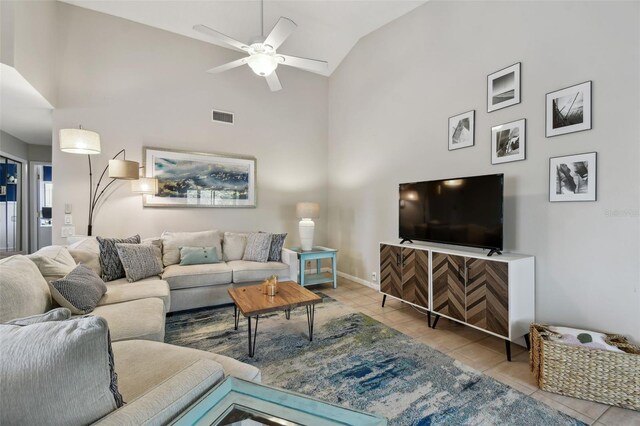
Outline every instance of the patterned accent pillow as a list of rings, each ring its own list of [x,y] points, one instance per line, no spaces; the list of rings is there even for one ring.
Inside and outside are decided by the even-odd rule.
[[[126,278],[128,282],[134,282],[152,276],[160,275],[163,269],[161,261],[161,253],[159,247],[149,244],[138,244],[116,243],[116,247],[121,262],[125,271]]]
[[[268,261],[272,237],[272,234],[268,233],[250,233],[247,237],[247,242],[244,254],[242,260],[249,261],[253,261],[265,263]]]
[[[122,278],[126,276],[126,273],[120,259],[116,244],[119,243],[140,244],[140,235],[136,235],[131,237],[123,239],[108,238],[96,237],[100,248],[100,263],[102,271],[102,277],[104,281],[110,281]]]
[[[62,307],[68,308],[74,314],[85,314],[94,310],[100,300],[107,290],[106,285],[96,273],[84,265],[79,265],[63,278],[50,282],[49,285],[53,299]]]
[[[284,233],[282,234],[272,234],[272,237],[269,254],[268,261],[282,262],[282,251],[285,240],[288,234]]]

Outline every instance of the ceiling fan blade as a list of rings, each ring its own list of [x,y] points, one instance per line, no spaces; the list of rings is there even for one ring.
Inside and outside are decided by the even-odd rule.
[[[231,69],[241,66],[247,63],[247,58],[242,58],[235,61],[230,62],[211,69],[207,70],[207,73],[218,73]]]
[[[223,34],[208,27],[204,25],[197,25],[193,26],[194,30],[207,35],[215,39],[220,42],[227,44],[233,48],[241,51],[245,51],[249,49],[249,46]]]
[[[282,89],[282,86],[277,75],[275,71],[274,70],[271,74],[265,77],[271,91],[278,91]]]
[[[263,43],[270,46],[275,50],[280,46],[297,27],[294,21],[284,17],[280,17],[280,18],[267,37]]]
[[[307,70],[319,72],[325,72],[328,67],[328,63],[325,61],[311,59],[292,56],[278,54],[277,56],[284,58],[281,64],[284,65],[300,68]]]

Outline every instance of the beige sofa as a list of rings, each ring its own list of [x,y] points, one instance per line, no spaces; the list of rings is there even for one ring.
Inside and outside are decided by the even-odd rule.
[[[261,380],[260,370],[252,366],[221,355],[162,343],[164,337],[165,315],[171,305],[169,285],[161,279],[150,279],[134,283],[122,281],[107,283],[107,292],[91,314],[106,318],[111,336],[115,367],[118,378],[118,388],[127,404],[99,420],[99,424],[116,425],[165,424],[199,398],[209,389],[229,375],[257,382]],[[34,262],[26,256],[14,256],[0,261],[0,325],[16,318],[22,318],[47,312],[54,306],[47,282]],[[14,377],[38,373],[12,371],[8,360],[3,359],[3,372]],[[2,383],[8,382],[0,376],[0,394],[9,395],[12,390],[3,388]],[[40,253],[59,253],[64,251],[49,248]],[[25,387],[37,382],[32,380],[26,380]],[[16,418],[13,423],[21,423]]]
[[[171,292],[171,303],[166,312],[172,312],[231,303],[227,290],[228,288],[253,284],[263,281],[273,275],[277,275],[280,280],[296,279],[297,273],[296,254],[283,248],[281,256],[282,262],[261,262],[245,261],[241,259],[244,248],[241,238],[247,234],[222,232],[214,230],[196,232],[164,232],[161,237],[147,238],[143,242],[156,243],[162,247],[163,272],[161,276],[146,279],[145,282],[166,281]],[[68,247],[76,262],[86,264],[100,274],[99,257],[99,245],[94,237],[81,237],[76,239]],[[179,266],[179,248],[185,246],[212,246],[217,248],[221,262],[212,264]],[[125,278],[107,283],[108,287],[118,286],[126,282]]]

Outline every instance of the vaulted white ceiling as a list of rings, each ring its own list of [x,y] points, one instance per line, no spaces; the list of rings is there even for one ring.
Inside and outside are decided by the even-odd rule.
[[[329,65],[326,75],[330,75],[358,41],[362,37],[405,14],[427,0],[361,0],[357,1],[329,0],[291,0],[287,1],[265,0],[264,5],[264,31],[266,35],[281,16],[288,17],[298,24],[298,28],[277,51],[281,53],[328,61]],[[245,43],[261,33],[260,1],[238,0],[230,1],[208,0],[61,0],[67,3],[101,12],[208,42],[213,41],[192,29],[194,24],[203,24]]]

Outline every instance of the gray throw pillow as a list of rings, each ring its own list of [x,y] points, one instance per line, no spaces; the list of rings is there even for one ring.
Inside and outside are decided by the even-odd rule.
[[[163,269],[161,261],[161,257],[160,248],[156,246],[148,244],[137,244],[117,243],[116,246],[122,264],[125,271],[127,282],[134,282],[145,278],[162,274]]]
[[[268,261],[270,248],[271,244],[272,234],[268,233],[250,233],[247,237],[247,242],[242,260],[260,262],[264,263]]]
[[[100,300],[107,290],[106,285],[96,273],[84,265],[78,265],[74,270],[61,279],[50,282],[49,285],[52,297],[61,306],[67,308],[74,314],[85,314],[94,310]]]
[[[6,323],[6,324],[11,325],[25,326],[34,324],[38,323],[54,321],[61,321],[69,319],[71,316],[71,311],[66,308],[57,308],[43,314],[35,315],[23,318],[15,319]]]
[[[136,235],[131,237],[123,239],[108,238],[96,237],[100,248],[100,263],[102,271],[102,277],[104,281],[110,281],[126,277],[126,273],[120,259],[116,246],[117,243],[140,244],[140,235]]]
[[[282,258],[282,251],[285,240],[288,234],[284,233],[282,234],[272,234],[272,238],[271,242],[269,255],[268,260],[269,261],[281,262]]]
[[[118,390],[107,322],[102,317],[86,316],[67,320],[34,324],[26,326],[0,325],[0,378],[0,395],[0,425],[22,424],[29,425],[69,425],[92,424],[123,405],[122,397]]]

